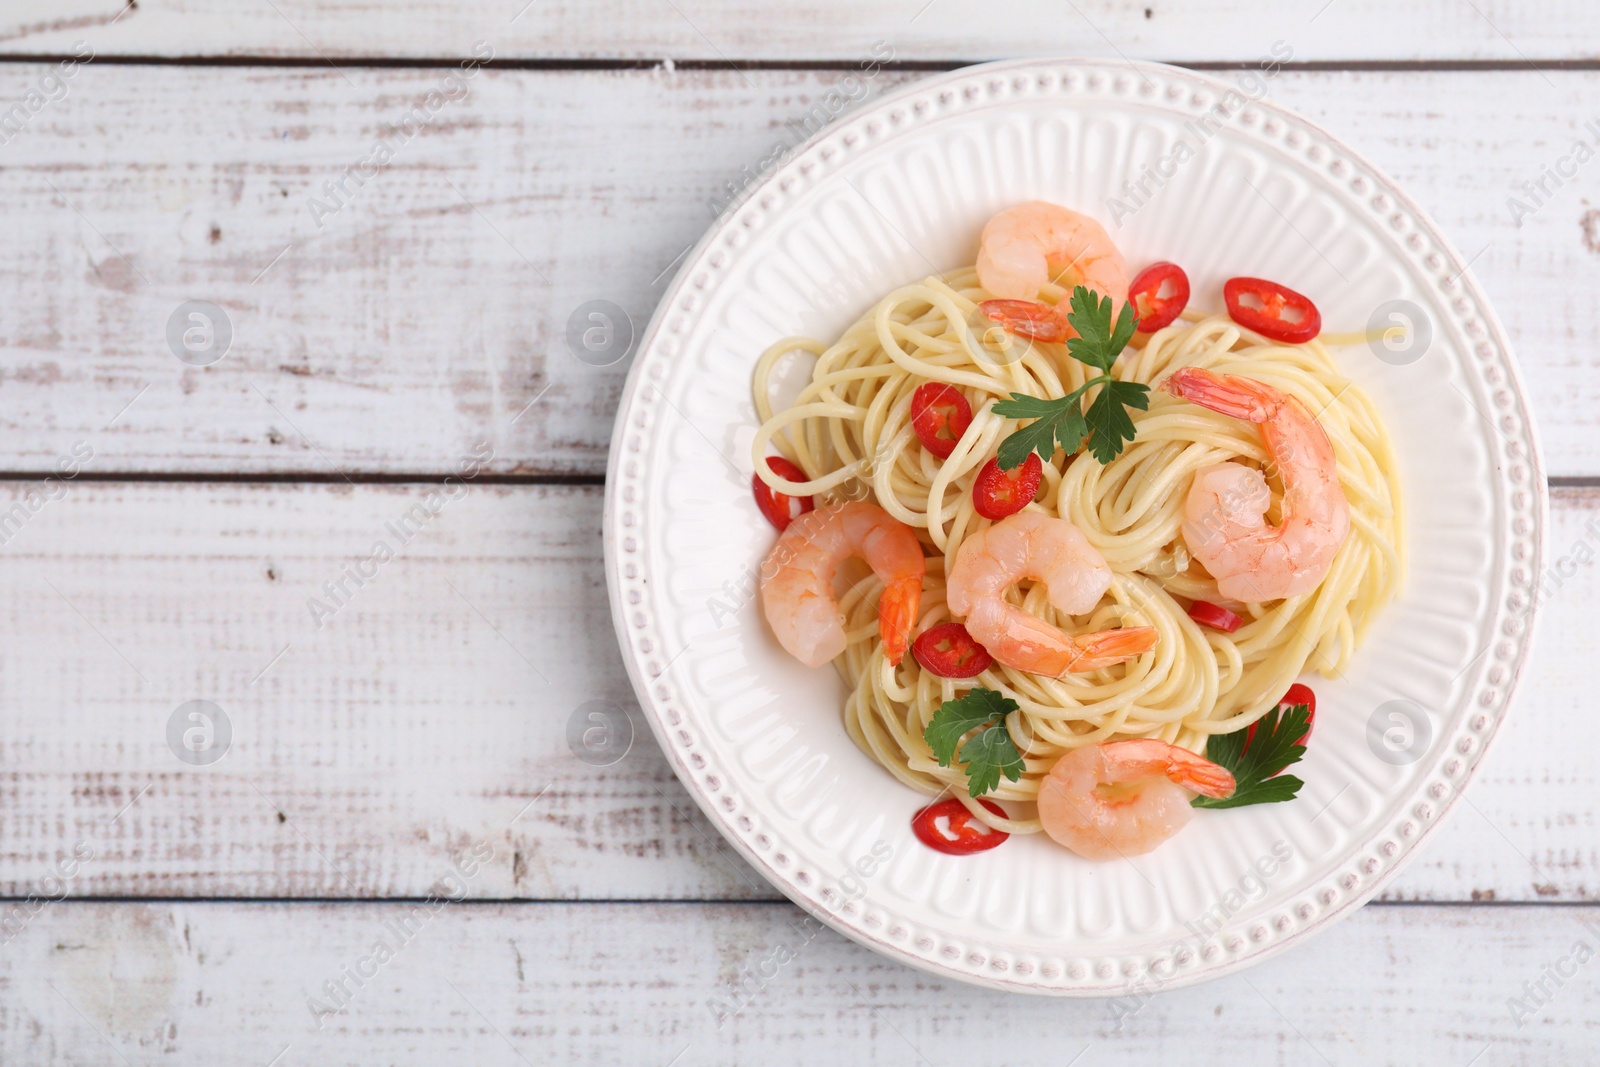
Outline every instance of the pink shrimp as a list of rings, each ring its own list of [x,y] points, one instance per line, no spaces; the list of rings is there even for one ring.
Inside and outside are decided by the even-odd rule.
[[[1149,852],[1176,833],[1193,817],[1190,802],[1194,793],[1216,798],[1231,796],[1237,786],[1230,771],[1186,749],[1153,739],[1132,739],[1087,745],[1062,755],[1041,783],[1037,800],[1041,826],[1053,840],[1088,860],[1107,860]]]
[[[921,546],[912,530],[872,503],[854,502],[801,514],[788,525],[762,567],[760,586],[765,616],[782,646],[800,661],[813,667],[828,663],[847,647],[846,627],[832,588],[838,566],[849,556],[860,556],[885,585],[879,601],[879,626],[885,657],[896,664],[906,651],[919,606],[925,562]]]
[[[1004,590],[1025,577],[1044,582],[1050,604],[1067,614],[1085,614],[1093,609],[1110,586],[1113,574],[1103,558],[1070,521],[1024,510],[968,537],[961,545],[947,582],[947,603],[954,616],[965,617],[966,630],[1000,663],[1020,670],[1052,677],[1095,670],[1128,660],[1153,648],[1159,635],[1154,627],[1134,627],[1071,635],[1005,601]]]
[[[1031,201],[995,214],[983,229],[976,265],[980,284],[998,299],[982,302],[980,309],[1013,333],[1047,342],[1063,342],[1076,335],[1066,319],[1067,302],[1053,306],[1036,301],[1043,284],[1067,278],[1111,298],[1114,312],[1127,300],[1130,279],[1124,258],[1104,228],[1092,218],[1045,201]]]
[[[1299,400],[1256,380],[1189,367],[1173,372],[1163,387],[1169,392],[1217,412],[1259,424],[1268,454],[1282,476],[1284,488],[1281,524],[1272,527],[1264,521],[1272,496],[1260,470],[1230,461],[1197,470],[1186,501],[1183,534],[1189,552],[1207,568],[1223,597],[1250,603],[1298,595],[1320,584],[1350,529],[1349,508],[1338,479],[1335,455],[1326,432]]]

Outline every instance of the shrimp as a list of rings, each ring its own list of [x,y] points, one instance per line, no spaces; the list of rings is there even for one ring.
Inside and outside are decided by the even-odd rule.
[[[846,558],[859,555],[885,585],[879,601],[879,624],[884,653],[890,663],[896,663],[904,656],[918,611],[925,562],[921,546],[912,530],[872,503],[854,502],[804,513],[789,523],[762,567],[760,586],[765,616],[783,648],[812,668],[829,662],[846,648],[845,622],[831,588],[837,569]]]
[[[1153,738],[1100,742],[1075,749],[1060,757],[1040,785],[1037,801],[1041,827],[1056,842],[1089,860],[1106,860],[1147,853],[1177,832],[1193,817],[1190,801],[1194,793],[1216,798],[1231,797],[1237,785],[1230,771],[1186,749]]]
[[[1231,461],[1198,469],[1186,499],[1183,535],[1189,551],[1212,574],[1223,597],[1249,603],[1305,594],[1321,582],[1350,530],[1349,508],[1338,479],[1334,452],[1326,432],[1299,400],[1254,379],[1188,367],[1174,372],[1163,385],[1167,392],[1223,414],[1260,424],[1267,453],[1280,472],[1284,487],[1281,523],[1274,527],[1264,521],[1272,497],[1261,471]]]
[[[983,229],[976,266],[980,284],[998,299],[981,303],[981,311],[1013,333],[1046,342],[1064,342],[1077,334],[1066,320],[1067,302],[1054,306],[1036,302],[1041,286],[1069,272],[1076,282],[1111,298],[1115,313],[1128,297],[1130,279],[1124,258],[1104,228],[1092,218],[1045,201],[1031,201],[993,215]]]
[[[947,581],[947,603],[954,616],[964,616],[967,630],[1000,664],[1051,677],[1094,670],[1125,661],[1153,648],[1159,635],[1154,627],[1134,627],[1071,635],[1003,600],[1005,590],[1020,579],[1029,578],[1044,582],[1049,601],[1057,610],[1070,614],[1085,614],[1093,609],[1110,586],[1113,574],[1101,555],[1070,521],[1024,510],[968,537],[961,545]]]

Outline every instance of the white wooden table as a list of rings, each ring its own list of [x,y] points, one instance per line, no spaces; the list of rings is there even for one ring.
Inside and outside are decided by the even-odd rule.
[[[1600,134],[1600,9],[1589,0],[1305,0],[1262,4],[1225,0],[912,0],[879,8],[833,0],[776,10],[724,0],[388,0],[61,0],[0,5],[0,605],[0,943],[0,1062],[8,1064],[1101,1063],[1498,1065],[1595,1062],[1600,1036],[1600,859],[1596,850],[1596,611],[1600,606],[1600,161],[1546,183],[1534,213],[1516,218],[1507,198]],[[613,766],[580,763],[565,740],[569,717],[586,701],[630,702],[607,611],[597,529],[612,411],[627,366],[580,363],[564,341],[573,309],[606,298],[644,323],[679,254],[710,224],[710,208],[880,43],[894,53],[870,94],[970,60],[1075,53],[1169,60],[1227,71],[1291,46],[1270,97],[1327,125],[1403,182],[1472,261],[1520,351],[1554,481],[1547,608],[1514,721],[1461,809],[1381,899],[1314,941],[1243,975],[1145,1000],[1057,1002],[991,994],[928,978],[812,927],[735,856],[688,801],[647,733]],[[205,367],[176,358],[167,324],[191,300],[220,307],[232,334],[226,355]],[[379,565],[372,546],[461,465],[492,453],[481,474]],[[797,955],[720,1026],[716,1006],[783,944]],[[394,156],[332,202],[325,187],[368,159],[381,136]],[[395,125],[438,90],[438,104],[410,137]],[[183,704],[212,701],[210,748]],[[454,86],[480,40],[495,64]]]

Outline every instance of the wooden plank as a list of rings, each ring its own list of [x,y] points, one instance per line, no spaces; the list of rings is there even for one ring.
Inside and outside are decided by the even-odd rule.
[[[94,450],[93,470],[132,472],[443,473],[488,440],[494,470],[599,475],[626,363],[597,367],[574,358],[565,341],[569,321],[587,301],[612,300],[642,329],[678,258],[713,220],[708,206],[843,77],[839,72],[482,72],[415,137],[401,145],[391,126],[441,81],[441,70],[319,70],[80,67],[65,98],[41,111],[0,150],[0,218],[14,255],[0,275],[0,376],[7,400],[0,428],[0,470],[48,470],[80,440]],[[1600,355],[1589,341],[1600,333],[1600,215],[1569,181],[1519,227],[1506,206],[1508,191],[1569,151],[1600,85],[1600,73],[1519,73],[1283,73],[1271,93],[1349,138],[1409,187],[1465,252],[1517,341],[1555,475],[1600,474]],[[168,325],[184,303],[200,300],[224,308],[233,330],[230,352],[210,367],[182,363],[168,346]],[[312,216],[312,198],[333,205],[323,186],[365,158],[380,134],[397,141],[394,159],[332,215]],[[0,66],[0,101],[37,83],[43,67]]]
[[[6,536],[0,582],[0,816],[0,896],[35,893],[61,853],[82,839],[97,853],[73,882],[73,895],[359,897],[423,896],[460,849],[484,840],[496,851],[473,887],[477,896],[512,899],[772,899],[777,895],[735,856],[683,793],[643,725],[625,759],[601,768],[578,761],[567,743],[567,724],[586,702],[632,703],[608,616],[600,558],[598,488],[473,486],[405,541],[390,529],[431,491],[428,486],[75,484]],[[1600,729],[1593,708],[1592,606],[1600,599],[1600,491],[1557,490],[1545,619],[1514,718],[1461,809],[1389,891],[1390,898],[1420,901],[1584,901],[1600,899],[1600,866],[1591,825]],[[167,731],[205,727],[181,708],[194,699],[214,702],[231,723],[231,748],[208,766],[181,762]],[[29,487],[0,486],[0,516]],[[379,538],[397,553],[389,562],[368,563]],[[368,575],[363,586],[341,576],[348,566]]]
[[[790,905],[444,905],[433,913],[408,905],[68,904],[44,908],[0,953],[0,1052],[6,1061],[47,1067],[80,1063],[265,1064],[474,1063],[834,1064],[991,1063],[1080,1063],[1160,1063],[1182,1048],[1182,1062],[1200,1065],[1349,1063],[1536,1064],[1587,1062],[1592,1056],[1600,994],[1592,958],[1600,946],[1600,908],[1368,907],[1313,940],[1241,974],[1186,989],[1141,991],[1116,1000],[1059,1001],[969,988],[881,958],[825,929]]]
[[[401,0],[384,5],[381,18],[359,0],[275,0],[273,4],[241,6],[218,0],[59,0],[46,16],[30,4],[9,4],[0,14],[0,39],[12,54],[54,54],[87,39],[101,55],[294,57],[317,60],[351,57],[448,57],[463,53],[475,39],[493,40],[499,56],[515,59],[605,58],[699,60],[857,60],[878,40],[892,42],[898,57],[909,60],[968,60],[1065,54],[1198,61],[1253,61],[1279,39],[1293,42],[1296,58],[1319,61],[1464,59],[1511,62],[1592,57],[1600,16],[1582,0],[1559,0],[1537,5],[1430,2],[1394,6],[1378,0],[1323,2],[1207,0],[1178,4],[1136,0],[1100,0],[1062,7],[1042,0],[995,0],[979,13],[947,0],[921,0],[869,12],[839,0],[755,7],[732,0],[701,0],[668,4],[580,3],[569,0],[503,0],[492,5]]]
[[[4,630],[15,636],[0,657],[7,725],[0,739],[0,779],[10,803],[0,804],[1,884],[21,888],[76,839],[105,843],[80,883],[86,892],[149,895],[415,896],[438,876],[438,858],[490,831],[500,859],[483,881],[496,895],[550,897],[770,895],[758,877],[720,857],[726,848],[689,803],[640,720],[637,750],[613,768],[579,764],[566,744],[567,719],[588,700],[628,705],[632,695],[615,647],[599,562],[599,490],[476,487],[403,542],[409,508],[427,499],[432,487],[84,485],[39,512],[6,545]],[[231,748],[215,733],[219,763],[185,765],[169,743],[169,722],[205,729],[178,709],[194,699],[215,702],[231,725]],[[379,539],[397,554],[387,563],[371,562]],[[346,568],[373,575],[359,587]]]

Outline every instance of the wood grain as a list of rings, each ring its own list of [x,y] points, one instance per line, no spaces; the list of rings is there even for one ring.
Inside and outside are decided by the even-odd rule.
[[[349,57],[449,57],[479,38],[493,40],[500,56],[513,59],[608,58],[698,60],[854,61],[877,40],[892,41],[900,58],[911,60],[975,60],[1027,55],[1087,55],[1218,62],[1254,60],[1279,39],[1293,42],[1297,57],[1314,61],[1466,59],[1515,63],[1593,57],[1600,16],[1583,0],[1556,0],[1535,5],[1440,0],[1398,5],[1376,0],[1271,0],[1259,3],[1225,0],[1164,3],[1153,0],[1094,0],[1062,6],[1041,0],[997,0],[978,9],[948,0],[914,0],[866,9],[840,0],[757,6],[726,0],[640,4],[567,0],[499,0],[494,4],[400,0],[378,6],[356,0],[288,0],[242,5],[216,0],[57,0],[45,14],[33,5],[9,4],[0,16],[0,43],[12,54],[55,54],[86,38],[101,55],[290,57],[318,61]]]
[[[69,904],[46,907],[0,953],[0,1057],[38,1066],[133,1063],[440,1064],[879,1064],[1153,1064],[1180,1057],[1186,1064],[1563,1064],[1589,1061],[1600,998],[1592,957],[1600,943],[1600,908],[1368,907],[1315,939],[1246,972],[1193,988],[1132,993],[1118,1000],[1060,1001],[986,992],[922,974],[849,943],[789,905],[447,905],[431,915],[407,905]],[[1541,981],[1548,992],[1530,996],[1523,984]],[[1579,941],[1587,946],[1586,964],[1573,956]]]
[[[1600,9],[1588,2],[1317,0],[926,3],[873,11],[831,0],[800,5],[406,0],[64,0],[0,6],[0,381],[0,776],[0,1063],[839,1063],[1326,1063],[1574,1064],[1592,1058],[1598,1002],[1591,962],[1560,978],[1577,942],[1600,950],[1596,866],[1593,605],[1600,602],[1600,491],[1556,491],[1543,632],[1510,729],[1454,818],[1377,904],[1276,960],[1201,988],[1083,1004],[1003,997],[921,975],[811,925],[733,854],[685,795],[647,732],[611,767],[581,764],[566,744],[567,722],[587,700],[632,706],[605,604],[597,487],[483,485],[426,513],[433,486],[350,484],[369,478],[436,478],[484,457],[495,474],[599,476],[625,365],[589,367],[567,351],[566,324],[585,301],[614,300],[642,327],[683,251],[713,220],[708,207],[876,46],[914,64],[1067,53],[1253,65],[1281,40],[1299,63],[1414,68],[1283,72],[1271,96],[1331,128],[1402,181],[1471,260],[1519,348],[1554,476],[1598,475],[1600,219],[1587,172],[1555,183],[1529,218],[1507,201],[1585,139],[1599,86],[1594,47]],[[180,303],[220,305],[235,333],[227,356],[206,368],[177,361],[166,334]],[[172,746],[192,700],[214,701],[232,733],[217,763],[185,764]],[[499,61],[409,137],[395,128],[481,39]],[[340,203],[325,191],[383,137],[395,158]],[[744,1002],[736,988],[780,948],[796,954]],[[399,949],[370,979],[357,975],[380,937]],[[17,60],[85,52],[98,60],[72,69]],[[456,886],[471,899],[432,912],[420,899]],[[243,473],[325,484],[208,483]],[[903,68],[872,79],[874,94],[919,78]],[[41,483],[56,468],[113,481]],[[369,563],[377,539],[405,542],[387,562]],[[28,894],[134,898],[48,904]],[[169,899],[285,896],[294,904]]]
[[[776,893],[736,857],[683,793],[642,723],[630,754],[608,768],[582,764],[567,745],[567,722],[587,700],[632,706],[611,628],[600,561],[598,488],[474,486],[401,544],[391,529],[433,490],[429,486],[72,483],[8,536],[0,579],[0,797],[0,896],[36,893],[58,857],[82,839],[97,850],[71,888],[74,895],[386,898],[423,896],[461,848],[486,840],[497,854],[474,885],[476,896],[511,899],[772,899]],[[1557,491],[1544,627],[1510,726],[1460,809],[1387,893],[1412,901],[1584,901],[1600,899],[1593,812],[1600,725],[1593,713],[1592,607],[1600,595],[1600,491]],[[168,745],[169,722],[189,700],[214,701],[231,722],[231,747],[212,765],[185,765]],[[11,482],[0,495],[0,516],[30,487]],[[366,563],[381,538],[398,553],[380,566]],[[319,621],[307,601],[314,597],[337,612]],[[322,587],[344,581],[343,607]],[[347,566],[368,574],[362,585],[341,576]]]
[[[596,368],[574,359],[565,341],[568,321],[585,301],[612,300],[642,329],[678,258],[713,220],[707,202],[769,154],[774,142],[843,76],[837,71],[488,71],[395,151],[394,159],[318,228],[309,201],[361,159],[447,72],[87,66],[0,151],[0,218],[14,253],[0,275],[0,471],[48,470],[80,440],[95,450],[92,471],[134,473],[271,473],[319,476],[448,472],[482,440],[492,443],[496,472],[599,475],[626,362]],[[1505,203],[1511,189],[1568,153],[1600,87],[1600,73],[1282,73],[1271,94],[1348,138],[1409,188],[1471,260],[1520,351],[1553,475],[1599,474],[1600,306],[1585,296],[1600,286],[1600,210],[1587,201],[1582,171],[1518,227]],[[234,328],[231,351],[211,367],[180,363],[167,344],[167,324],[182,302],[205,300],[224,308]],[[0,65],[0,101],[37,83],[43,67]]]

